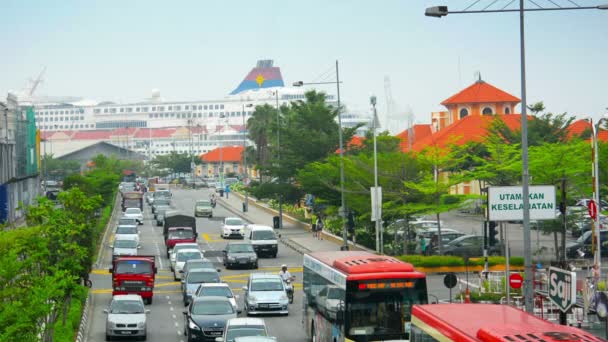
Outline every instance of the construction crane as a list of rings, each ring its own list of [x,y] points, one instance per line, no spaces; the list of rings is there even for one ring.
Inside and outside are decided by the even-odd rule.
[[[386,100],[386,111],[384,117],[386,126],[390,131],[391,134],[396,134],[413,125],[414,119],[412,110],[408,106],[406,112],[400,111],[399,107],[393,98],[392,94],[392,90],[391,81],[389,76],[384,76],[384,84]],[[407,125],[405,124],[407,119]]]

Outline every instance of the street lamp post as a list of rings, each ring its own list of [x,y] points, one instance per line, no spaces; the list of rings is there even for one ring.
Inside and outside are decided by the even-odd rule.
[[[343,243],[340,250],[349,250],[347,233],[348,229],[347,224],[347,213],[344,186],[344,159],[343,161],[344,148],[342,127],[341,112],[340,83],[339,74],[339,63],[337,59],[335,63],[336,78],[336,82],[312,82],[306,83],[302,81],[294,82],[292,86],[301,87],[299,86],[310,85],[335,84],[337,88],[337,106],[338,114],[339,136],[339,148],[340,170],[340,184],[341,206],[339,212],[340,215],[343,219],[343,226],[342,233]]]
[[[280,128],[281,130],[280,123],[280,114],[279,97],[278,90],[275,90],[274,95],[275,95],[277,115],[277,157],[279,165],[280,165]],[[281,229],[283,228],[283,211],[282,194],[279,194],[279,217],[278,228]],[[279,179],[280,181],[280,176]]]
[[[520,44],[520,71],[522,106],[521,116],[522,182],[523,216],[524,264],[525,271],[524,276],[523,292],[525,303],[525,310],[530,313],[533,313],[533,295],[534,297],[531,246],[530,216],[529,207],[529,183],[527,121],[526,65],[525,60],[525,37],[524,12],[529,11],[551,11],[568,10],[593,9],[608,10],[608,5],[580,7],[532,8],[534,9],[526,9],[524,5],[524,0],[519,0],[519,9],[510,9],[488,10],[487,8],[480,10],[448,11],[448,6],[437,6],[426,8],[425,15],[427,16],[440,18],[449,14],[491,13],[514,12],[519,12]]]
[[[597,270],[597,277],[601,277],[601,244],[600,223],[601,203],[600,198],[599,175],[598,141],[599,130],[602,123],[608,119],[608,115],[598,120],[595,124],[592,118],[587,119],[590,123],[592,130],[592,178],[593,182],[592,186],[593,190],[593,199],[597,207],[597,212],[595,217],[593,230],[595,235],[594,238],[596,242],[595,247],[594,264]]]
[[[376,247],[376,252],[383,254],[383,240],[381,210],[381,199],[379,195],[378,186],[378,177],[377,154],[377,131],[378,121],[376,109],[377,97],[372,95],[370,98],[370,102],[372,106],[373,110],[373,148],[374,170],[374,192],[372,195],[375,199],[374,203],[375,221]]]
[[[246,150],[247,144],[246,142],[247,138],[246,115],[245,111],[245,107],[252,107],[252,104],[242,104],[242,109],[243,131],[243,154],[244,174],[245,174],[243,182],[247,185],[249,177],[248,171],[247,160],[247,155]],[[245,190],[245,201],[243,204],[243,212],[248,212],[248,205],[249,199],[248,192],[249,191]]]

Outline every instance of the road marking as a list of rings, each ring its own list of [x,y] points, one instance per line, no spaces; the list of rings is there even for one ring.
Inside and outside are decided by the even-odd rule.
[[[177,319],[176,315],[174,314],[172,315],[173,319]]]
[[[178,323],[176,322],[174,322],[176,328],[179,327]]]
[[[172,304],[170,300],[169,299],[168,303],[170,306]],[[180,290],[180,292],[181,292],[181,291]]]
[[[208,242],[212,240],[211,239],[207,233],[203,233],[202,236],[204,240]]]
[[[158,284],[155,284],[155,287],[161,287],[172,286],[179,285],[182,283],[180,282],[176,282],[175,281],[171,282]]]
[[[113,240],[114,242],[115,234],[113,233],[111,233],[108,239],[108,244],[112,244]]]
[[[169,300],[170,298],[170,296],[166,296],[166,299]]]
[[[158,260],[160,267],[160,269],[163,269],[164,267],[162,263],[162,259],[160,249],[158,242],[155,241],[155,247],[157,252]]]
[[[172,306],[168,309],[170,309],[170,311],[174,311],[174,308]],[[175,315],[172,316],[175,318]]]

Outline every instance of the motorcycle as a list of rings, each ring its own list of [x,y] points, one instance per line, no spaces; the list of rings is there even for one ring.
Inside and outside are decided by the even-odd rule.
[[[292,283],[295,279],[295,276],[294,276],[290,279],[288,279],[284,280],[286,289],[286,291],[289,301],[290,304],[292,304],[294,299],[294,291]]]

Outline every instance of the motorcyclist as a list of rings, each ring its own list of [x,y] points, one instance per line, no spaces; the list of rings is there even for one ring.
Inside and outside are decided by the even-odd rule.
[[[217,199],[216,196],[215,192],[210,195],[210,200],[213,207],[215,207]]]
[[[283,264],[281,267],[281,271],[279,273],[280,276],[283,281],[286,282],[287,280],[292,281],[294,280],[294,278],[287,269],[287,265]]]

